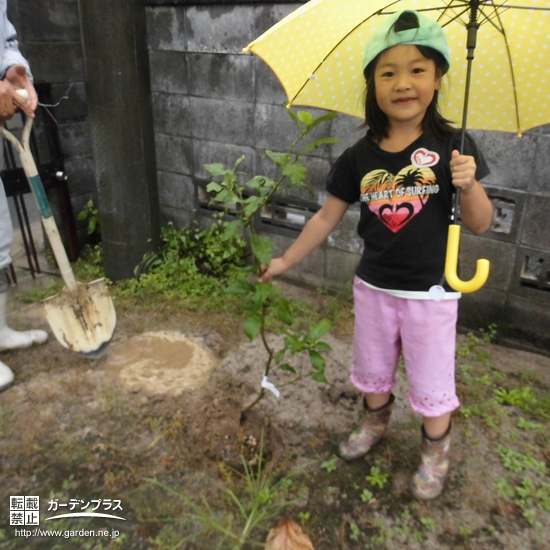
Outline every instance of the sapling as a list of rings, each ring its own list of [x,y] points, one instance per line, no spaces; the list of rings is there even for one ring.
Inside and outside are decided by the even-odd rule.
[[[298,128],[299,135],[286,152],[266,151],[265,156],[275,164],[278,174],[276,179],[261,175],[257,175],[246,181],[245,175],[237,170],[245,157],[240,157],[230,169],[219,163],[205,165],[206,170],[217,180],[209,183],[206,189],[213,196],[211,203],[222,206],[226,215],[234,216],[234,220],[227,224],[227,231],[241,231],[248,240],[254,260],[254,265],[242,271],[243,277],[236,279],[227,289],[228,293],[242,295],[249,313],[242,328],[250,340],[260,338],[267,354],[261,388],[256,398],[244,408],[243,414],[249,411],[270,391],[278,395],[279,391],[267,380],[273,364],[294,376],[289,384],[308,376],[321,383],[328,383],[325,374],[325,360],[320,353],[330,349],[330,345],[320,340],[331,328],[331,322],[325,319],[300,332],[294,332],[288,328],[284,329],[285,336],[282,347],[276,351],[268,341],[266,321],[270,312],[286,327],[291,327],[294,321],[290,309],[290,304],[271,283],[258,282],[257,278],[261,273],[262,266],[269,266],[273,253],[272,241],[268,236],[258,234],[255,222],[257,215],[277,194],[286,189],[308,189],[313,196],[313,191],[305,182],[307,169],[300,161],[301,157],[323,145],[337,142],[337,138],[325,137],[304,142],[313,129],[335,117],[336,113],[329,113],[316,118],[308,112],[300,111],[296,114],[286,109]],[[304,374],[298,372],[286,360],[289,354],[294,355],[302,352],[309,354],[311,371]]]

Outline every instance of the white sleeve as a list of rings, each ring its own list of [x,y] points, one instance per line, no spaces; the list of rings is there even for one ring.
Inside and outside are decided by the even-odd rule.
[[[32,74],[28,63],[19,50],[16,30],[4,13],[5,21],[5,28],[6,32],[3,56],[0,62],[0,74],[5,75],[5,73],[10,66],[17,64],[25,65],[28,76],[32,79]]]

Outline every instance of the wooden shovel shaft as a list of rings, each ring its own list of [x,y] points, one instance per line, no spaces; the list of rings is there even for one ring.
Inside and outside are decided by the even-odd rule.
[[[64,247],[54,218],[40,177],[30,149],[29,138],[33,122],[33,119],[29,117],[26,121],[23,133],[22,142],[20,142],[8,131],[4,128],[1,129],[2,134],[15,146],[19,153],[24,171],[28,179],[41,212],[42,222],[50,243],[62,277],[69,291],[73,293],[77,293],[77,284]]]

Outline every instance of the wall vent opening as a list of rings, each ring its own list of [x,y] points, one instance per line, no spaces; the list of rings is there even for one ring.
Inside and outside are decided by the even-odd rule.
[[[535,287],[550,292],[550,266],[548,261],[543,258],[539,258],[530,256],[526,256],[522,268],[520,276],[521,284],[523,286]]]

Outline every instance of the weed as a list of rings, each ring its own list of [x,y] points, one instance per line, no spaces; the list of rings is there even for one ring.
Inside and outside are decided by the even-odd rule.
[[[350,539],[356,541],[358,541],[360,533],[360,530],[358,526],[355,522],[350,522],[350,531],[351,531],[350,535]]]
[[[370,482],[372,486],[377,486],[382,489],[386,484],[390,475],[386,473],[381,473],[381,469],[379,463],[376,465],[371,467],[370,474],[366,476],[366,480]]]
[[[431,532],[435,532],[436,526],[435,522],[432,518],[426,517],[420,517],[419,520],[422,525],[429,531]]]
[[[321,464],[321,469],[328,471],[326,472],[331,472],[336,470],[337,469],[336,465],[339,459],[339,457],[335,455],[332,455],[332,456],[329,460],[325,461]]]
[[[370,502],[374,497],[373,493],[369,490],[367,489],[363,489],[363,490],[360,497],[363,502]]]
[[[293,483],[292,478],[302,470],[295,470],[287,474],[277,481],[264,471],[263,442],[262,436],[257,467],[255,472],[243,458],[244,475],[233,470],[234,475],[241,480],[243,486],[241,492],[228,486],[224,488],[223,495],[226,509],[216,511],[203,494],[199,499],[193,499],[153,478],[146,481],[161,487],[182,501],[186,510],[181,518],[172,518],[171,522],[181,523],[185,534],[179,538],[177,546],[181,548],[187,542],[192,541],[199,544],[203,547],[236,550],[251,546],[264,547],[256,539],[259,534],[267,532],[268,526],[283,510],[298,501],[289,497],[289,489]],[[163,537],[167,536],[163,529]],[[203,545],[208,540],[207,546]]]
[[[87,231],[88,235],[97,235],[99,238],[101,235],[100,218],[98,209],[94,205],[93,201],[89,200],[84,207],[84,209],[78,214],[77,219],[81,221],[87,220],[88,224],[87,227]]]

